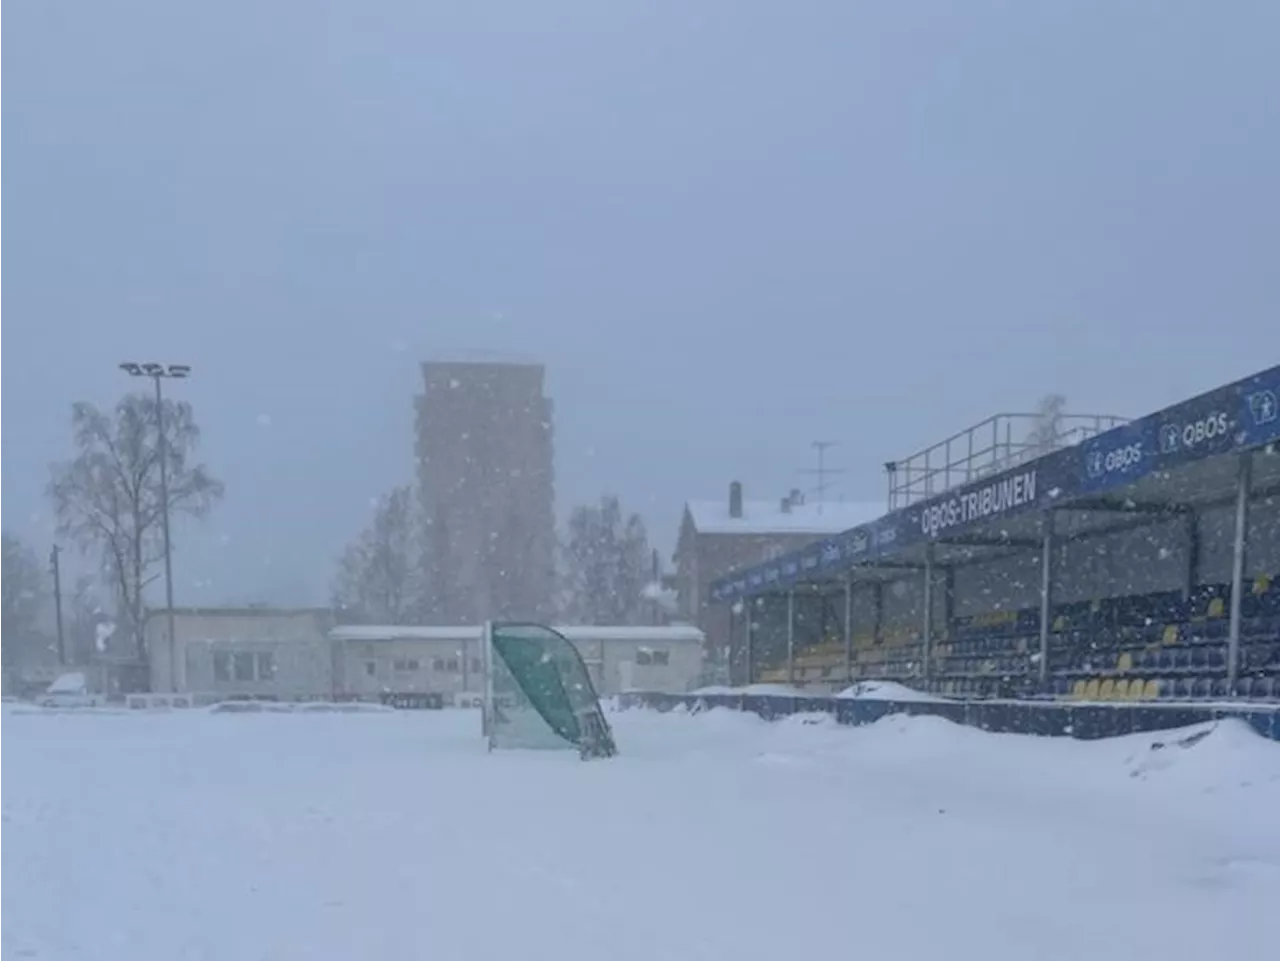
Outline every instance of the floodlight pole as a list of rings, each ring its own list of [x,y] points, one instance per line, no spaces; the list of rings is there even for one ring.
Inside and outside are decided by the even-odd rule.
[[[1239,649],[1242,613],[1242,598],[1247,547],[1246,532],[1249,521],[1249,499],[1252,477],[1252,451],[1246,451],[1239,455],[1235,507],[1231,581],[1227,659],[1227,671],[1228,691],[1233,694],[1239,677],[1240,655]]]
[[[184,379],[190,375],[191,368],[187,365],[164,365],[156,363],[141,364],[126,362],[119,365],[130,376],[152,378],[154,385],[157,419],[158,442],[157,447],[160,469],[160,491],[164,562],[166,585],[166,604],[169,659],[169,677],[171,693],[177,693],[177,655],[171,554],[170,519],[167,470],[168,446],[164,423],[163,398],[161,383],[163,378]]]

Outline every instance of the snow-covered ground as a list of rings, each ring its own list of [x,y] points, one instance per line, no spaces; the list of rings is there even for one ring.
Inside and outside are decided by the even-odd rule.
[[[1275,908],[1280,902],[1280,748],[1229,722],[1187,747],[1168,734],[1092,743],[992,735],[929,718],[891,718],[861,729],[840,728],[822,716],[773,723],[724,711],[660,715],[638,711],[613,715],[622,757],[584,764],[573,753],[486,753],[471,713],[277,714],[6,714],[3,723],[3,958],[156,961],[267,959],[523,959],[645,961],[859,957],[956,961],[1255,958],[1276,956]]]

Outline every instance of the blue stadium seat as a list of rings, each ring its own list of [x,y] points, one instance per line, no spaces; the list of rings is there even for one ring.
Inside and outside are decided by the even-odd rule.
[[[1207,664],[1210,669],[1220,669],[1225,666],[1225,652],[1223,648],[1214,646],[1206,649],[1208,659]]]
[[[1226,698],[1230,696],[1230,686],[1227,679],[1225,677],[1215,679],[1213,683],[1213,696],[1216,698]]]

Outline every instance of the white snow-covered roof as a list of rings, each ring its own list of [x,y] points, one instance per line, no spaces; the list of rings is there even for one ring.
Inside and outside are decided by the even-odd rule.
[[[743,501],[742,517],[730,517],[728,500],[708,501],[690,501],[686,505],[698,534],[810,534],[818,536],[836,534],[880,518],[887,512],[883,502],[828,502],[824,504],[808,503],[793,505],[789,511],[783,511],[780,499],[771,501],[759,500]]]
[[[671,643],[703,643],[704,635],[700,629],[687,625],[657,626],[606,626],[576,625],[552,627],[570,641],[601,641]],[[368,625],[347,625],[334,628],[329,635],[332,640],[348,642],[404,640],[445,641],[480,640],[482,627],[472,625],[444,626]]]

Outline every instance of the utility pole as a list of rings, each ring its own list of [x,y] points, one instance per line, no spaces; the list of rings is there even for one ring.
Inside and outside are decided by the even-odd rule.
[[[655,626],[660,624],[661,619],[660,615],[661,577],[659,555],[657,548],[653,548],[651,556],[651,581],[653,585],[652,622]]]
[[[835,446],[836,441],[816,440],[811,443],[811,447],[817,451],[817,467],[800,469],[800,473],[817,476],[817,485],[813,490],[817,496],[817,502],[818,514],[822,513],[825,495],[830,485],[826,482],[829,476],[842,474],[845,470],[826,467],[826,452],[828,448]]]
[[[131,376],[151,378],[154,382],[155,398],[157,411],[158,453],[160,472],[160,495],[165,567],[170,691],[177,694],[177,656],[171,556],[170,518],[167,471],[168,449],[164,424],[163,401],[161,382],[163,378],[184,379],[190,375],[191,369],[189,365],[166,365],[155,363],[139,364],[125,361],[119,367]]]
[[[66,657],[61,597],[60,562],[60,547],[55,543],[51,548],[50,557],[51,571],[53,576],[58,660],[60,666],[66,666]]]

